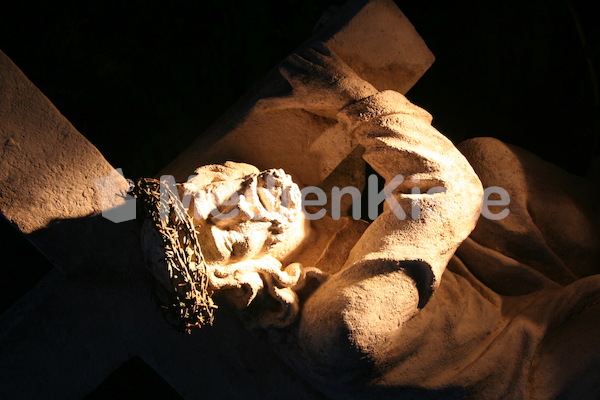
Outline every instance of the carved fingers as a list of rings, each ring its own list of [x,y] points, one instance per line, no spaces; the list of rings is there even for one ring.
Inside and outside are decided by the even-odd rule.
[[[331,117],[348,104],[352,102],[371,95],[377,92],[373,86],[359,77],[342,59],[323,43],[318,42],[287,57],[279,66],[279,71],[291,86],[293,90],[291,96],[264,99],[260,100],[256,106],[259,110],[267,112],[271,111],[296,108],[301,109],[317,114]]]

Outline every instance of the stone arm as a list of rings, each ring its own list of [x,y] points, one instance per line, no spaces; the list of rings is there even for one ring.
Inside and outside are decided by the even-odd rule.
[[[365,149],[364,158],[385,180],[391,197],[386,203],[383,213],[376,218],[353,248],[343,268],[324,283],[305,303],[296,333],[303,370],[314,371],[319,379],[339,381],[341,387],[357,383],[372,372],[372,365],[389,364],[388,354],[392,346],[402,346],[402,327],[426,305],[439,283],[447,264],[460,244],[473,229],[479,215],[483,193],[480,181],[467,161],[451,142],[431,126],[431,115],[412,104],[400,93],[385,90],[346,106],[338,115],[338,119]]]
[[[460,243],[467,237],[474,227],[479,215],[483,194],[480,181],[468,162],[450,141],[431,126],[432,117],[429,113],[409,102],[402,94],[392,91],[384,91],[353,103],[346,107],[338,114],[338,118],[357,142],[365,148],[363,158],[385,179],[387,200],[384,211],[373,223],[354,248],[347,262],[346,267],[366,259],[386,259],[413,260],[423,264],[421,277],[428,277],[428,282],[418,282],[426,286],[419,288],[419,303],[422,307],[438,283],[447,263]]]
[[[386,180],[387,198],[383,213],[377,217],[354,246],[341,270],[328,278],[304,303],[298,324],[286,332],[274,333],[273,343],[282,350],[280,354],[309,378],[335,397],[361,387],[374,378],[375,369],[402,361],[390,359],[390,354],[399,354],[398,348],[411,346],[412,341],[402,336],[407,324],[428,302],[438,285],[448,262],[462,241],[470,234],[478,219],[483,193],[480,181],[467,161],[449,140],[431,127],[431,116],[425,111],[413,105],[401,94],[391,91],[380,92],[362,79],[334,53],[323,45],[316,45],[289,57],[282,65],[280,71],[294,89],[292,95],[286,98],[269,99],[260,105],[265,109],[299,108],[328,118],[336,118],[347,133],[346,139],[364,147],[364,159]]]

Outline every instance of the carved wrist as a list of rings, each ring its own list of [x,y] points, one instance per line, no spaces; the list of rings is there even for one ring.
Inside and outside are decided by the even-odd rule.
[[[338,113],[337,118],[340,123],[347,125],[349,129],[353,131],[357,127],[374,119],[393,114],[405,114],[414,115],[421,118],[425,118],[431,122],[432,117],[428,112],[416,106],[406,99],[404,95],[392,90],[385,90],[349,104]]]

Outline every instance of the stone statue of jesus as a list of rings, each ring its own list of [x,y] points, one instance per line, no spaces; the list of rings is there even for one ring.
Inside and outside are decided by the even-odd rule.
[[[198,168],[196,177],[183,185],[194,196],[193,219],[207,264],[210,290],[235,304],[250,327],[263,328],[277,353],[308,381],[332,398],[397,398],[402,395],[439,398],[532,399],[558,397],[596,398],[600,390],[600,381],[591,378],[600,370],[600,275],[600,253],[597,203],[573,191],[582,189],[583,182],[524,151],[489,138],[473,139],[456,146],[431,126],[432,116],[395,91],[379,91],[361,78],[325,45],[315,45],[290,56],[279,69],[295,91],[291,97],[263,99],[255,108],[262,113],[294,108],[336,120],[364,150],[363,158],[386,182],[384,211],[371,223],[349,217],[306,218],[311,209],[302,206],[301,189],[283,169],[260,171],[251,165],[231,162]],[[480,217],[484,196],[483,185],[503,188],[510,196],[509,213],[498,219]]]

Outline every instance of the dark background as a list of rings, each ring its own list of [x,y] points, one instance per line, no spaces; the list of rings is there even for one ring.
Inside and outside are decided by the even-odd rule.
[[[178,154],[261,77],[305,39],[324,11],[342,1],[163,1],[136,1],[56,2],[33,0],[0,5],[0,47],[83,134],[94,143],[114,167],[122,167],[127,177],[152,176]],[[469,137],[492,136],[523,147],[575,174],[585,174],[599,151],[600,124],[597,74],[600,63],[599,7],[593,2],[578,0],[484,1],[448,0],[397,1],[438,59],[407,97],[433,114],[435,126],[456,143]],[[27,291],[52,267],[5,223],[0,228],[7,273],[3,280],[0,307],[5,309]],[[176,397],[172,390],[139,359],[134,359],[114,373],[90,398],[104,398],[115,392],[132,397]]]
[[[51,2],[36,0],[0,7],[0,47],[115,167],[122,167],[128,177],[151,176],[178,154],[247,89],[306,38],[324,10],[341,1],[173,1],[135,1]],[[598,146],[594,139],[594,91],[587,58],[598,64],[600,13],[594,3],[581,0],[479,1],[398,1],[438,60],[409,95],[410,99],[433,113],[436,127],[456,142],[473,136],[493,136],[529,149],[575,173],[583,173]],[[588,48],[584,48],[578,29],[586,36]]]

